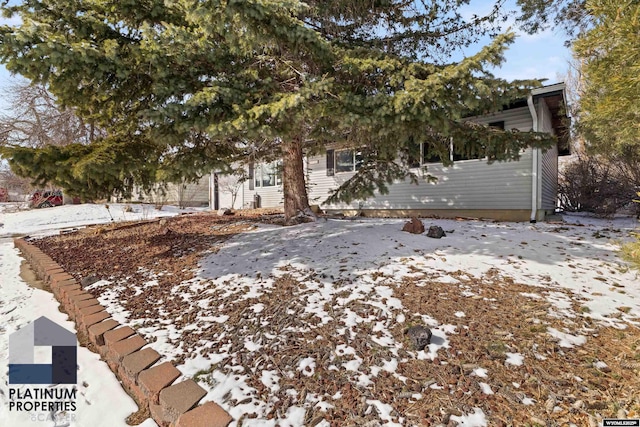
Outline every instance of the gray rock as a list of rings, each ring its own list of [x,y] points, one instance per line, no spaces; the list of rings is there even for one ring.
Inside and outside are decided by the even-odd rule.
[[[435,238],[439,239],[443,237],[446,237],[446,234],[443,229],[439,226],[430,226],[428,231],[427,234],[428,237]]]
[[[415,350],[419,351],[424,349],[428,344],[429,346],[432,334],[429,328],[422,326],[415,326],[408,328],[405,332],[408,336]]]
[[[416,217],[412,217],[411,220],[404,225],[402,231],[405,231],[414,234],[422,234],[425,230],[424,224]]]
[[[100,280],[97,276],[93,275],[92,275],[82,278],[80,282],[82,287],[86,287],[91,285],[95,283]]]
[[[234,215],[233,211],[230,209],[219,209],[218,212],[218,216],[223,216]]]

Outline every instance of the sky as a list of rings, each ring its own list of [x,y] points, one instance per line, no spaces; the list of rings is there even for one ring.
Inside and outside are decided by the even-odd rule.
[[[568,69],[571,58],[571,51],[564,46],[565,34],[559,29],[551,29],[532,35],[525,34],[514,27],[518,36],[515,43],[511,45],[505,55],[506,60],[502,67],[492,70],[496,76],[510,80],[517,79],[529,79],[534,78],[547,79],[546,84],[551,84],[563,81]],[[475,0],[465,9],[464,14],[468,16],[475,14],[481,15],[488,10],[494,2],[493,0]],[[0,64],[0,108],[6,108],[6,103],[2,96],[3,89],[9,87],[14,79],[4,66]],[[490,39],[486,38],[464,52],[470,55],[478,51],[481,46],[489,43]],[[509,0],[505,7],[513,7],[514,0]],[[6,19],[0,18],[0,23],[7,23]]]

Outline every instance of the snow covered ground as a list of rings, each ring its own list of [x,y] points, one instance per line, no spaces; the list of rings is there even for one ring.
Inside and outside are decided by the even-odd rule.
[[[621,329],[640,324],[640,290],[637,273],[618,257],[619,244],[630,239],[638,224],[635,218],[597,219],[582,215],[566,215],[564,224],[439,220],[424,219],[425,226],[440,225],[448,234],[440,240],[399,231],[405,221],[376,219],[330,220],[284,228],[265,224],[227,240],[217,252],[204,256],[196,278],[176,285],[169,293],[182,304],[179,313],[169,313],[163,300],[152,300],[154,318],[134,318],[122,307],[123,283],[97,282],[92,286],[115,319],[133,326],[161,353],[182,362],[179,367],[185,377],[195,377],[209,392],[205,399],[220,403],[235,419],[236,425],[299,426],[311,420],[324,427],[330,423],[318,419],[355,388],[362,395],[363,417],[375,413],[383,425],[412,425],[395,411],[396,397],[385,400],[374,391],[386,384],[408,384],[411,367],[451,353],[450,338],[472,328],[474,319],[460,309],[440,314],[416,311],[413,300],[403,292],[441,284],[456,290],[445,298],[467,298],[485,303],[489,308],[498,296],[483,290],[482,283],[489,287],[492,277],[527,289],[519,294],[535,306],[544,303],[551,307],[541,315],[530,315],[534,323],[544,316],[570,321],[584,315],[598,324]],[[20,260],[9,239],[0,244],[0,265],[4,274],[0,298],[0,345],[0,366],[5,365],[8,334],[43,313],[72,330],[72,324],[63,320],[51,295],[26,286],[16,274]],[[125,213],[120,206],[83,205],[0,215],[0,236],[43,233],[83,224],[176,213],[172,211]],[[81,350],[79,378],[90,386],[80,389],[91,403],[77,412],[82,421],[72,425],[123,425],[123,418],[136,409],[114,379],[92,353]],[[509,341],[501,363],[511,372],[527,366],[533,357],[547,357],[540,352]],[[469,375],[478,379],[478,393],[490,396],[520,387],[520,381],[508,387],[495,384],[490,366],[475,366]],[[434,334],[430,346],[419,351],[408,348],[400,330],[417,323],[427,324]],[[543,328],[549,339],[565,350],[585,345],[587,336],[555,325]],[[290,384],[331,377],[348,376],[349,385],[337,390],[313,389],[298,390]],[[467,412],[450,416],[462,426],[487,426],[488,420],[480,407],[470,407]],[[424,390],[405,396],[417,405],[429,390],[445,389],[448,384],[434,379]],[[302,341],[315,349],[285,365],[282,361]],[[138,295],[153,289],[157,272],[149,272],[149,282],[131,284]],[[521,389],[516,400],[524,408],[539,402]],[[0,420],[7,416],[5,395],[0,394]],[[120,403],[101,402],[104,395],[114,396]],[[363,347],[362,325],[371,325]],[[6,394],[6,369],[0,378]],[[289,404],[282,412],[277,409],[286,400]]]
[[[13,246],[12,237],[25,234],[38,235],[52,234],[64,228],[115,221],[140,219],[179,214],[178,209],[167,207],[158,212],[150,206],[135,205],[132,212],[125,212],[125,204],[111,204],[108,209],[103,205],[71,205],[45,209],[14,211],[15,204],[0,204],[0,425],[16,427],[29,426],[109,427],[126,426],[125,418],[138,410],[135,403],[122,389],[117,379],[98,355],[82,347],[78,347],[78,367],[77,410],[67,415],[58,413],[53,420],[51,414],[9,411],[8,358],[9,335],[27,324],[43,315],[75,333],[74,323],[58,310],[59,305],[51,293],[28,286],[20,276],[20,265],[24,260]],[[148,427],[157,425],[149,418],[141,425]]]
[[[626,321],[640,326],[640,289],[637,271],[629,269],[627,263],[620,259],[617,252],[621,242],[629,241],[640,224],[634,217],[622,217],[610,220],[576,214],[564,216],[566,224],[493,222],[485,221],[423,220],[425,226],[438,225],[450,233],[440,240],[398,232],[405,220],[322,221],[290,228],[263,227],[252,233],[241,235],[228,243],[222,251],[203,260],[201,277],[223,282],[239,277],[276,272],[285,265],[305,271],[312,269],[317,273],[336,279],[379,272],[397,278],[421,272],[438,281],[458,281],[449,274],[461,270],[471,276],[480,277],[491,269],[499,269],[501,275],[510,277],[516,282],[530,285],[557,286],[568,289],[584,299],[590,317],[621,328]],[[630,307],[627,313],[619,312],[618,307]]]
[[[262,225],[227,241],[217,253],[203,257],[197,277],[177,285],[149,304],[146,318],[132,317],[122,304],[125,288],[133,286],[138,296],[157,288],[157,272],[150,272],[146,283],[100,281],[92,286],[117,320],[129,324],[153,342],[151,346],[178,362],[184,377],[195,377],[209,392],[205,400],[214,400],[230,412],[240,426],[304,425],[335,408],[344,397],[334,381],[324,389],[311,379],[348,376],[350,384],[366,396],[362,412],[366,417],[375,412],[383,425],[414,425],[395,411],[396,398],[372,398],[389,383],[381,384],[383,375],[392,377],[396,391],[407,385],[409,367],[416,361],[435,360],[451,348],[449,340],[476,321],[462,311],[451,312],[456,321],[442,322],[443,315],[411,309],[409,299],[400,295],[412,286],[428,291],[443,283],[459,292],[451,297],[436,293],[432,298],[478,298],[490,308],[496,297],[487,290],[492,279],[527,287],[520,300],[523,305],[548,303],[550,308],[542,315],[562,320],[555,326],[530,312],[528,321],[545,325],[547,340],[567,349],[584,345],[591,328],[579,326],[572,320],[585,315],[598,324],[621,329],[640,324],[640,290],[637,273],[617,257],[620,242],[629,240],[638,223],[634,218],[598,219],[580,215],[567,215],[563,224],[441,220],[424,219],[425,226],[440,225],[448,234],[439,240],[400,231],[405,220],[365,219],[320,221],[293,227]],[[514,369],[526,366],[530,357],[547,358],[536,346],[514,343],[502,351],[503,365]],[[410,350],[397,329],[419,323],[428,325],[434,334],[430,345],[423,351]],[[478,426],[488,425],[482,410],[476,406],[463,415],[452,415],[461,425]],[[492,386],[507,395],[511,386],[495,385],[490,378],[478,384],[483,395],[494,394]],[[521,390],[518,402],[526,407],[536,402]],[[427,387],[436,390],[448,386],[440,380]],[[168,301],[182,300],[177,310],[170,310]],[[417,402],[426,397],[419,392],[408,395]],[[476,367],[477,376],[486,375],[485,367]],[[296,356],[282,356],[295,348]],[[355,418],[354,425],[367,421]],[[324,419],[315,425],[328,426]]]
[[[622,328],[630,324],[640,325],[640,289],[637,272],[630,270],[617,256],[618,243],[628,239],[637,226],[636,219],[622,218],[612,221],[568,215],[566,221],[575,225],[548,224],[500,223],[476,221],[423,220],[426,226],[439,224],[449,235],[440,240],[399,232],[404,220],[359,219],[352,221],[324,221],[284,229],[268,226],[240,235],[228,242],[221,251],[203,260],[196,292],[182,292],[185,301],[197,300],[200,307],[215,306],[218,297],[231,295],[238,300],[248,300],[261,330],[245,335],[243,352],[262,353],[278,339],[270,328],[277,316],[261,315],[266,305],[277,296],[272,293],[274,281],[286,275],[294,277],[305,285],[303,290],[292,290],[292,301],[296,297],[307,303],[299,312],[293,303],[285,313],[295,316],[313,315],[322,323],[337,320],[336,334],[343,335],[346,343],[338,345],[330,356],[330,370],[351,375],[353,384],[362,390],[371,389],[380,371],[386,371],[405,384],[407,380],[397,367],[414,359],[434,359],[442,349],[449,347],[449,336],[460,332],[455,325],[441,323],[428,314],[411,312],[395,295],[403,278],[415,278],[417,287],[439,282],[466,287],[464,278],[483,278],[497,270],[499,275],[516,283],[539,287],[539,291],[526,295],[533,299],[546,298],[559,317],[576,317],[570,298],[561,290],[569,290],[583,304],[582,312],[602,324]],[[222,338],[212,347],[221,349],[208,356],[187,359],[181,369],[188,376],[221,360],[237,364],[225,374],[217,370],[203,380],[211,386],[208,398],[224,405],[236,419],[253,411],[260,418],[272,409],[275,402],[258,398],[257,389],[247,385],[253,368],[242,369],[242,358],[228,339]],[[409,357],[399,356],[399,350],[407,347],[393,335],[392,327],[410,320],[420,320],[432,328],[434,339],[425,351],[409,351]],[[304,424],[305,408],[331,408],[340,396],[307,393],[305,401],[280,416],[280,423],[293,426]],[[390,350],[391,359],[366,364],[362,360],[374,349],[357,349],[347,343],[358,338],[357,325],[368,322],[373,325],[373,342]],[[380,421],[386,425],[412,424],[406,419],[392,417],[394,399],[384,401],[370,399],[366,402],[377,409]],[[586,337],[548,328],[548,335],[567,348],[585,343]],[[451,418],[466,426],[485,426],[487,422],[480,408],[473,408],[473,412]],[[262,383],[273,389],[286,377],[296,373],[264,369]],[[298,361],[298,369],[306,376],[313,376],[318,357],[313,355]],[[523,354],[506,352],[505,365],[523,366]],[[300,333],[316,328],[304,324],[296,329],[291,326],[284,328]],[[275,426],[277,420],[263,420],[245,424]],[[368,307],[359,311],[349,303],[365,300]],[[469,289],[462,292],[465,297],[483,296],[478,291]],[[480,383],[485,394],[493,394],[488,383]],[[465,325],[465,312],[456,312],[455,316]],[[525,395],[520,401],[525,406],[534,402]],[[236,330],[227,327],[227,335]],[[224,316],[213,321],[225,322]],[[412,397],[419,400],[423,397],[417,394]],[[431,388],[447,385],[436,383]]]

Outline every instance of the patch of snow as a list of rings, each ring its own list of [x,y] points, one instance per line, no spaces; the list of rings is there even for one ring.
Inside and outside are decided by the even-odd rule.
[[[244,341],[244,347],[250,352],[254,352],[260,350],[263,346],[259,344],[254,342],[249,338],[247,336]]]
[[[365,388],[373,384],[373,382],[369,376],[365,374],[362,374],[358,376],[357,385],[362,388]]]
[[[366,400],[366,403],[375,407],[381,420],[387,421],[386,426],[392,427],[396,426],[401,427],[402,425],[398,423],[393,422],[393,418],[392,418],[391,414],[394,410],[392,406],[384,403],[378,400]]]
[[[126,418],[138,409],[134,401],[125,393],[116,377],[98,355],[78,345],[77,354],[78,374],[76,411],[69,413],[67,418],[63,413],[52,414],[67,427],[81,427],[89,425],[123,427],[127,426]],[[2,271],[2,291],[0,297],[0,366],[8,366],[9,335],[24,327],[44,314],[51,320],[66,329],[75,333],[75,325],[66,315],[58,310],[59,304],[49,292],[31,287],[20,278],[20,266],[23,260],[18,250],[14,248],[11,240],[0,240],[0,271]],[[1,424],[9,426],[22,426],[35,425],[32,417],[50,416],[50,413],[9,411],[8,370],[3,368],[0,372],[0,416]],[[149,419],[144,422],[145,427],[157,426],[153,420]],[[29,211],[19,213],[28,216]]]
[[[484,412],[479,408],[474,408],[474,413],[461,416],[451,415],[450,419],[458,423],[458,427],[486,427],[488,424]]]
[[[280,377],[277,371],[273,370],[263,370],[261,374],[261,381],[267,388],[276,392],[280,389],[279,381]]]
[[[506,358],[505,364],[510,365],[508,364],[515,366],[521,366],[523,365],[524,357],[522,354],[518,353],[514,353],[506,352],[507,360]]]
[[[521,291],[520,295],[530,298],[535,299],[542,299],[542,297],[540,295],[532,293],[522,292]]]
[[[362,363],[362,359],[358,358],[342,364],[343,367],[348,371],[352,371],[357,372],[359,368]]]
[[[304,375],[310,377],[314,375],[316,365],[315,358],[311,357],[307,357],[300,360],[298,364],[297,370],[300,371]]]
[[[578,335],[574,335],[559,331],[554,328],[548,328],[547,332],[559,341],[558,345],[561,347],[570,348],[577,346],[584,345],[587,341],[586,336]]]
[[[473,370],[472,374],[482,378],[487,378],[487,370],[483,368],[477,368]]]
[[[480,382],[478,383],[483,393],[487,395],[491,395],[494,394],[489,384],[482,382]]]
[[[263,311],[265,307],[264,308],[264,304],[260,303],[258,303],[250,307],[251,309],[255,313],[259,313]]]

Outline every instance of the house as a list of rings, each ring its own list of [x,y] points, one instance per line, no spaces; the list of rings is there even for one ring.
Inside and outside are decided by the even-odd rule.
[[[159,206],[168,205],[173,205],[181,207],[198,207],[209,206],[211,197],[210,190],[210,175],[207,174],[195,182],[173,183],[169,183],[165,189],[161,190],[158,188],[150,192],[143,191],[139,188],[135,188],[130,198],[125,201],[129,202],[135,202],[152,203]]]
[[[355,174],[358,167],[358,153],[352,150],[328,149],[325,155],[307,157],[305,163],[310,204],[319,204],[324,211],[369,216],[402,217],[411,216],[478,217],[517,221],[535,221],[544,219],[545,214],[553,213],[556,207],[558,174],[558,156],[568,154],[568,139],[563,108],[565,104],[565,85],[561,83],[534,89],[528,97],[496,113],[472,118],[476,122],[510,130],[547,132],[559,136],[559,144],[547,150],[526,148],[518,161],[487,163],[486,159],[463,159],[450,153],[455,163],[447,168],[438,162],[431,163],[427,152],[422,154],[421,164],[428,167],[428,173],[438,178],[434,183],[425,179],[418,185],[403,181],[392,184],[387,195],[378,194],[369,199],[346,204],[328,205],[324,203],[329,193]],[[250,179],[240,185],[233,207],[229,192],[218,192],[218,200],[221,207],[245,208],[250,207],[277,207],[283,205],[282,183],[275,163],[253,165],[249,171]]]

